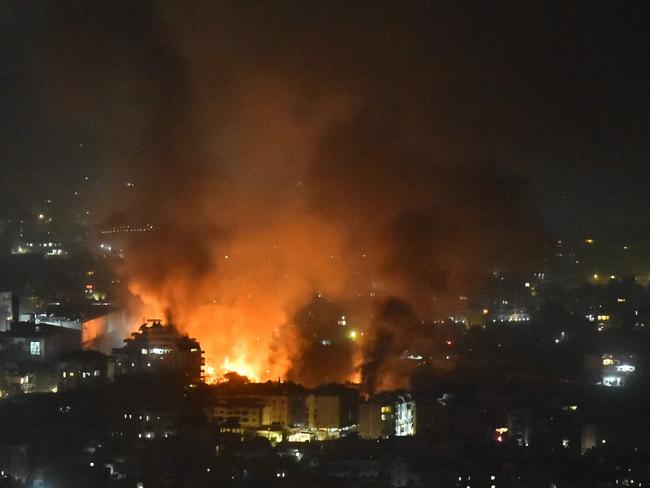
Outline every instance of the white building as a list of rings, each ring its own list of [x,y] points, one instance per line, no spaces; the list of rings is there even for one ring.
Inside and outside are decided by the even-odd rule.
[[[394,436],[410,436],[415,435],[416,415],[415,403],[409,393],[390,393],[386,392],[378,395],[367,402],[362,403],[359,408],[359,433],[362,438],[371,439],[384,438]]]

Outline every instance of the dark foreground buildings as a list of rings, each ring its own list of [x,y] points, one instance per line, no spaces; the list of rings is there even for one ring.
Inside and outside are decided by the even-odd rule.
[[[234,374],[224,383],[208,386],[201,381],[202,357],[200,344],[157,320],[143,324],[111,356],[79,348],[79,333],[46,324],[21,324],[0,335],[3,398],[0,402],[0,486],[43,487],[252,487],[263,486],[384,487],[507,487],[520,488],[649,486],[650,480],[648,350],[650,339],[643,328],[597,330],[588,318],[554,328],[555,321],[501,322],[470,328],[452,321],[430,325],[437,350],[414,350],[397,359],[413,368],[410,391],[381,392],[366,398],[355,384],[333,384],[310,388],[290,382],[253,383]]]

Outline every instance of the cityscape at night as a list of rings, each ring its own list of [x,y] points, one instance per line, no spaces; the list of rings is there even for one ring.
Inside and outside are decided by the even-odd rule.
[[[314,0],[7,0],[0,8],[0,155],[0,488],[200,488],[204,487],[441,488],[591,488],[650,487],[650,37],[650,5],[620,2],[489,2]]]

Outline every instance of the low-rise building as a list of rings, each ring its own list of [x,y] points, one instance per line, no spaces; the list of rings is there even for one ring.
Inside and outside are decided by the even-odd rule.
[[[591,382],[608,387],[624,387],[630,379],[636,372],[636,365],[637,361],[634,355],[628,354],[621,354],[605,353],[603,354],[593,354],[585,356],[585,370],[588,378]]]
[[[134,440],[136,439],[149,440],[171,437],[177,435],[179,430],[178,423],[178,415],[176,411],[170,408],[166,408],[152,405],[148,406],[135,407],[128,409],[119,410],[113,423],[112,435],[115,437],[122,437]]]
[[[61,356],[57,361],[58,390],[63,391],[75,389],[81,386],[98,386],[106,384],[113,381],[115,372],[115,364],[114,359],[97,351],[87,350],[79,350]]]
[[[259,399],[244,397],[231,397],[217,400],[216,405],[204,408],[209,420],[221,424],[234,421],[244,428],[258,428],[264,424],[264,415],[265,403]]]
[[[408,436],[415,435],[416,429],[416,410],[415,403],[409,394],[404,392],[398,393],[385,392],[374,397],[367,401],[360,404],[359,409],[359,433],[362,438],[371,439],[387,438],[393,436]]]
[[[12,324],[10,330],[0,333],[0,349],[7,360],[15,362],[41,362],[53,359],[62,354],[79,349],[81,341],[81,334],[79,330],[44,323],[21,322]]]
[[[313,390],[306,396],[307,416],[309,430],[315,430],[320,432],[323,438],[337,438],[357,429],[358,417],[359,393],[357,389],[347,387],[342,385],[333,384],[321,386]]]
[[[220,400],[253,399],[263,404],[261,425],[279,425],[283,427],[289,427],[304,426],[306,422],[305,397],[305,392],[304,388],[296,384],[288,382],[270,382],[263,383],[250,383],[239,385],[224,384],[219,387],[219,396]]]

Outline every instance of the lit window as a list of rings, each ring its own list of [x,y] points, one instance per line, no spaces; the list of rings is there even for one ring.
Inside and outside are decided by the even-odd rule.
[[[30,344],[30,351],[31,355],[38,356],[41,354],[41,349],[40,342],[38,341],[31,341]]]
[[[160,355],[165,354],[172,352],[172,350],[168,348],[166,348],[154,347],[153,349],[152,347],[151,353]]]

